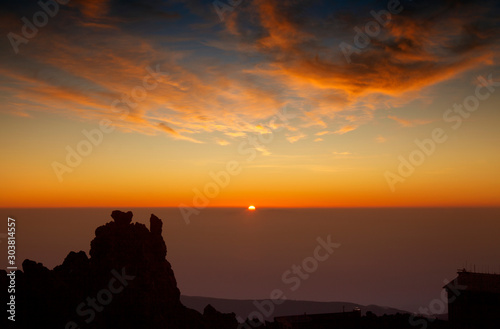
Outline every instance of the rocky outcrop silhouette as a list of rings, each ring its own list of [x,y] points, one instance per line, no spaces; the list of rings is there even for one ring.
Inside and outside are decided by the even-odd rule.
[[[230,329],[237,328],[239,323],[236,319],[235,313],[222,313],[216,310],[212,305],[208,304],[204,310],[203,316],[206,322],[211,324],[214,328],[223,329]]]
[[[90,258],[83,252],[70,252],[61,265],[49,270],[40,263],[28,259],[23,262],[23,271],[16,271],[16,328],[130,328],[206,329],[211,328],[236,329],[238,325],[234,314],[223,314],[208,305],[203,315],[182,305],[176,279],[170,263],[166,260],[167,249],[162,236],[162,220],[151,214],[149,229],[142,223],[132,223],[133,213],[114,210],[111,215],[114,220],[95,229],[95,238],[91,241]],[[7,273],[1,270],[1,286],[8,287]],[[2,328],[14,325],[3,316]],[[8,302],[7,289],[2,289],[3,301]]]

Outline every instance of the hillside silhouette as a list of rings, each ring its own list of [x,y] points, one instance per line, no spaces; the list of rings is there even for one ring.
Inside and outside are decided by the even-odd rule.
[[[298,300],[287,300],[286,302],[278,305],[274,305],[273,312],[267,318],[267,314],[263,314],[266,321],[272,321],[274,317],[296,314],[301,314],[305,313],[309,314],[318,313],[333,313],[337,312],[350,311],[357,308],[360,309],[362,314],[370,312],[377,316],[399,314],[411,314],[407,311],[390,307],[384,307],[376,305],[364,305],[348,302],[322,302]],[[206,297],[181,295],[181,302],[188,307],[202,312],[208,303],[221,312],[233,312],[241,318],[246,318],[248,314],[256,310],[255,304],[263,304],[263,300],[250,300],[232,299],[214,298]]]

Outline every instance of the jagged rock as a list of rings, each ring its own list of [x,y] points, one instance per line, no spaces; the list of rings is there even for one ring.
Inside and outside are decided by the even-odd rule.
[[[162,228],[163,224],[161,220],[156,216],[153,214],[151,214],[150,221],[150,230],[152,234],[159,235],[161,236],[162,232]]]
[[[61,265],[49,270],[40,263],[29,260],[23,262],[24,273],[18,270],[18,313],[20,321],[16,321],[16,328],[88,328],[103,329],[107,328],[136,329],[140,328],[199,329],[217,328],[228,329],[236,329],[237,325],[234,314],[223,314],[210,307],[206,309],[203,315],[182,305],[180,301],[180,292],[170,263],[166,260],[167,250],[162,235],[162,220],[152,214],[150,220],[150,229],[139,223],[132,223],[133,213],[114,210],[111,215],[114,221],[106,223],[95,230],[95,237],[91,242],[90,258],[83,252],[70,252]],[[97,307],[89,306],[91,302],[97,303]]]
[[[88,271],[89,263],[89,259],[84,251],[75,252],[71,251],[67,256],[61,265],[55,267],[53,271],[60,271],[65,273],[69,275],[75,273],[80,273]]]
[[[27,259],[25,260],[24,260],[22,264],[23,270],[26,275],[32,275],[38,277],[42,277],[46,276],[50,274],[50,270],[45,267],[42,263],[38,263],[34,261]]]
[[[132,220],[133,214],[130,210],[126,213],[118,210],[114,210],[116,211],[113,211],[111,216],[118,225],[125,225],[130,224]]]
[[[238,327],[238,322],[235,313],[222,313],[216,310],[212,305],[208,304],[204,310],[203,317],[206,323],[208,323],[216,328],[221,329],[233,329]]]

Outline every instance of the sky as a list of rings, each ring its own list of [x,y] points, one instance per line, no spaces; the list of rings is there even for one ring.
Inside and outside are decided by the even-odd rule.
[[[499,206],[500,120],[499,5],[496,1],[276,1],[272,0],[216,1],[150,1],[62,0],[58,2],[0,1],[0,126],[1,176],[0,207],[180,207],[192,214],[206,207],[314,207]]]

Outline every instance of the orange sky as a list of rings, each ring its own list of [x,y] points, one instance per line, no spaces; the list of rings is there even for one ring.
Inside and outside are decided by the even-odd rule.
[[[293,207],[500,206],[498,105],[500,98],[498,24],[490,14],[496,7],[491,4],[461,4],[443,10],[438,3],[424,9],[407,1],[366,47],[347,61],[340,44],[356,45],[356,28],[374,20],[370,10],[385,10],[362,1],[355,5],[326,4],[305,8],[293,2],[256,0],[233,9],[222,22],[210,4],[175,5],[158,8],[136,8],[131,4],[113,4],[108,1],[76,1],[65,7],[28,42],[15,45],[5,37],[0,46],[0,139],[2,183],[0,207],[158,206],[198,208],[228,206]],[[21,18],[40,9],[13,5],[1,14],[0,28],[5,34],[22,32]]]

